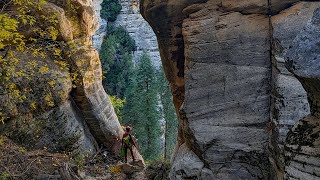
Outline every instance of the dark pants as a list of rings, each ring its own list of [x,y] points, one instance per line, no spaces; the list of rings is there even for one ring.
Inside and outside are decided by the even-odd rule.
[[[124,146],[125,156],[125,163],[127,163],[127,156],[128,148],[130,150],[133,161],[135,160],[133,153],[132,147],[130,147]]]

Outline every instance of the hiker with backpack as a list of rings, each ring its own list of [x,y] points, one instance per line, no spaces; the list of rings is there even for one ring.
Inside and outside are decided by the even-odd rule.
[[[133,152],[133,146],[137,147],[136,146],[136,145],[132,136],[130,133],[131,129],[128,125],[125,130],[125,133],[123,134],[122,143],[122,150],[121,154],[123,157],[124,155],[125,163],[127,163],[127,153],[128,149],[130,150],[132,157],[134,163],[135,159]]]

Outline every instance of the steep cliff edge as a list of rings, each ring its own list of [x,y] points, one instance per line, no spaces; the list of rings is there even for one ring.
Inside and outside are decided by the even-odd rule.
[[[309,113],[309,109],[305,92],[296,78],[284,68],[284,55],[295,37],[303,28],[311,17],[314,10],[320,6],[319,2],[282,1],[278,0],[270,1],[265,0],[251,1],[220,1],[208,0],[176,1],[144,0],[141,6],[141,11],[144,17],[150,24],[157,35],[162,61],[167,77],[171,84],[176,108],[179,113],[179,138],[178,148],[173,160],[170,178],[175,179],[195,177],[205,179],[267,179],[277,177],[282,179],[285,165],[283,149],[284,141],[287,133],[294,123]]]

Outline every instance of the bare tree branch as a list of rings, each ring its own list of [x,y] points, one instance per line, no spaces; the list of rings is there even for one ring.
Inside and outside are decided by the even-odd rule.
[[[4,5],[2,7],[0,12],[2,13],[5,9],[6,8],[12,3],[13,3],[13,0],[8,0],[10,1],[6,3],[4,2],[3,1]]]

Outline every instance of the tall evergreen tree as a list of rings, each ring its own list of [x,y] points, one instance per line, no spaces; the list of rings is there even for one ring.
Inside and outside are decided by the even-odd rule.
[[[120,27],[116,28],[112,27],[108,27],[108,34],[105,38],[100,53],[105,78],[103,82],[104,87],[109,95],[114,99],[114,104],[120,106],[116,106],[117,114],[123,125],[132,125],[138,141],[141,146],[141,151],[145,159],[151,160],[160,157],[161,153],[160,142],[161,133],[160,126],[160,113],[165,121],[165,145],[164,156],[168,159],[174,147],[176,136],[176,120],[172,103],[172,99],[168,84],[162,71],[160,75],[152,64],[149,56],[144,52],[135,68],[132,59],[131,52],[136,49],[134,41],[126,31]],[[159,103],[162,103],[162,113],[158,107]],[[124,101],[124,107],[121,106]]]
[[[116,27],[108,26],[108,33],[103,42],[100,54],[100,57],[105,78],[103,81],[103,85],[109,95],[116,96],[121,99],[124,99],[124,93],[129,82],[129,77],[131,77],[132,70],[133,66],[131,53],[135,50],[135,44],[134,40],[130,37],[129,33],[122,27]]]
[[[120,12],[122,8],[122,7],[118,0],[103,0],[103,2],[101,4],[101,18],[105,19],[112,22],[116,20],[117,16]]]
[[[160,134],[159,113],[157,107],[157,93],[155,67],[152,65],[150,57],[145,53],[143,53],[139,63],[138,62],[137,81],[137,85],[138,99],[140,103],[141,120],[139,124],[144,127],[143,129],[146,135],[139,137],[141,141],[146,148],[143,148],[143,153],[147,159],[154,159],[159,157],[160,153],[160,138],[161,132]]]
[[[171,92],[169,84],[165,76],[163,69],[160,69],[158,73],[158,82],[161,105],[161,108],[164,121],[165,119],[164,136],[164,146],[163,155],[165,159],[170,159],[171,154],[172,154],[176,144],[177,140],[178,123],[177,118],[173,104],[173,101]]]
[[[135,78],[132,78],[132,83],[127,94],[128,96],[127,102],[125,110],[125,121],[132,123],[141,148],[140,149],[145,159],[151,160],[160,157],[160,136],[161,136],[159,120],[159,112],[157,106],[157,97],[156,74],[156,69],[152,64],[149,56],[144,52],[141,57],[137,65],[136,76]]]
[[[125,93],[124,91],[126,101],[122,112],[124,117],[122,123],[125,125],[135,126],[136,122],[139,118],[139,113],[140,115],[139,109],[138,109],[140,105],[138,100],[137,91],[137,80],[136,82],[137,76],[136,78],[137,74],[134,70],[129,78],[128,88],[127,86]],[[135,129],[134,130],[137,132]]]

